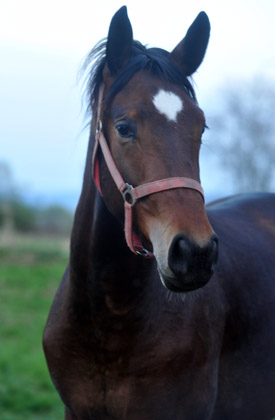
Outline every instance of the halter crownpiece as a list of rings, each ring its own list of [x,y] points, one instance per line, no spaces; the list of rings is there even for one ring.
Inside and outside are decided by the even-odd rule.
[[[102,84],[99,90],[99,95],[97,113],[97,126],[95,138],[95,145],[93,155],[92,168],[94,181],[100,194],[102,195],[100,183],[98,152],[98,148],[100,147],[109,171],[118,189],[122,195],[124,202],[124,210],[125,216],[124,225],[126,242],[131,251],[136,254],[142,255],[148,258],[153,258],[154,256],[153,252],[147,250],[143,247],[141,239],[133,231],[133,207],[140,198],[162,191],[178,188],[186,188],[195,190],[199,192],[204,200],[204,192],[199,182],[194,179],[186,177],[174,177],[158,180],[140,185],[135,187],[125,182],[118,169],[111,154],[109,147],[103,132],[102,122],[100,118],[104,91],[104,85]]]

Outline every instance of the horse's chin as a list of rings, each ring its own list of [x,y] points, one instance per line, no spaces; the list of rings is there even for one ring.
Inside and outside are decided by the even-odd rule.
[[[207,284],[213,274],[203,278],[197,278],[192,275],[186,275],[183,277],[176,277],[178,276],[164,274],[162,270],[158,267],[158,271],[162,284],[170,291],[176,293],[188,293],[203,287]]]

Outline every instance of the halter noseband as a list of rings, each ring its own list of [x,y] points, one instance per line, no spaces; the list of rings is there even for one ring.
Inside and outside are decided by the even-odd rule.
[[[154,256],[153,252],[147,250],[143,247],[140,237],[133,232],[133,208],[135,204],[140,198],[162,191],[178,188],[186,188],[195,190],[199,192],[204,200],[204,192],[199,182],[191,178],[185,177],[172,177],[151,182],[134,187],[124,181],[114,161],[105,137],[103,131],[102,122],[100,118],[104,91],[104,85],[102,84],[99,91],[99,95],[97,113],[97,126],[95,138],[95,145],[93,153],[93,178],[99,192],[102,195],[99,172],[98,149],[100,144],[101,150],[110,173],[118,189],[122,195],[124,202],[125,222],[124,220],[125,236],[127,244],[133,253],[141,255],[152,259]]]

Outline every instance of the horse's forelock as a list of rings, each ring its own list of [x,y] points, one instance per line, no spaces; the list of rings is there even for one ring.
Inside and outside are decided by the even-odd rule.
[[[133,41],[132,54],[130,59],[126,65],[114,80],[108,92],[107,102],[111,101],[124,87],[134,74],[142,70],[146,70],[151,74],[156,77],[179,85],[188,93],[191,98],[196,99],[194,90],[189,80],[186,76],[173,62],[170,58],[170,54],[165,50],[158,48],[147,48],[137,41]],[[99,88],[103,80],[103,70],[106,63],[106,40],[104,39],[94,47],[92,51],[88,55],[84,63],[83,70],[87,75],[85,80],[87,80],[86,94],[88,103],[88,112],[91,112],[98,99]]]

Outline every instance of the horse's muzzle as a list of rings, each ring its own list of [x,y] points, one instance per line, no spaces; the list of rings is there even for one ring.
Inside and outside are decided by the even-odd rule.
[[[214,272],[217,263],[218,255],[218,241],[217,237],[214,233],[208,242],[202,246],[192,241],[185,235],[180,233],[175,236],[172,241],[169,249],[168,256],[169,276],[166,275],[160,271],[161,280],[168,289],[174,292],[188,292],[202,287],[207,284]]]

